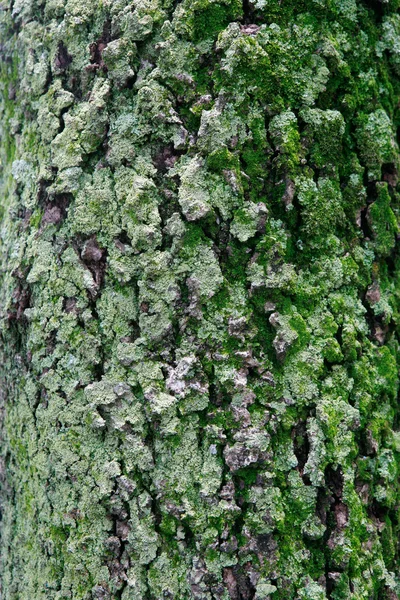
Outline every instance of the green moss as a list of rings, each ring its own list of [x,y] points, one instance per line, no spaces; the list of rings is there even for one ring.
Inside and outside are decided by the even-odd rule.
[[[390,119],[386,111],[381,108],[367,115],[363,114],[358,118],[357,141],[360,154],[363,162],[368,170],[368,180],[379,180],[381,177],[381,168],[384,163],[397,163],[397,146],[392,131],[392,127]]]
[[[194,2],[185,2],[182,7],[180,15],[184,15],[185,28],[190,31],[190,36],[195,43],[205,39],[213,38],[231,22],[241,17],[242,13],[242,4],[237,0],[224,0],[218,3],[213,0],[197,0]]]
[[[221,148],[222,149],[212,151],[207,157],[207,164],[210,170],[214,171],[218,173],[227,168],[231,168],[235,169],[235,171],[239,169],[239,162],[238,157],[233,154],[225,147]]]
[[[304,134],[310,149],[310,159],[313,165],[319,168],[325,167],[330,164],[340,164],[340,159],[342,152],[342,139],[345,129],[345,124],[341,112],[329,110],[324,111],[317,109],[305,109],[299,114],[307,125]]]
[[[313,180],[302,177],[297,179],[296,182],[299,203],[302,208],[303,228],[306,235],[310,236],[327,234],[343,217],[342,198],[338,182],[332,179],[324,178],[319,178],[317,185]]]
[[[399,230],[399,226],[396,217],[391,208],[391,199],[388,190],[387,184],[383,183],[376,186],[378,196],[375,202],[370,206],[368,215],[373,233],[375,250],[378,255],[387,256],[395,245],[396,235]]]
[[[279,164],[286,172],[291,173],[299,163],[301,151],[300,142],[300,137],[297,120],[295,114],[290,111],[286,111],[274,117],[269,124],[269,133],[276,149],[280,154]]]
[[[2,230],[0,249],[0,373],[5,405],[0,469],[8,481],[2,484],[1,577],[4,598],[120,598],[222,598],[252,595],[256,598],[383,598],[398,591],[396,552],[399,454],[398,449],[398,233],[399,201],[395,190],[398,150],[394,135],[398,122],[397,0],[374,7],[356,0],[299,2],[207,0],[95,3],[46,1],[41,9],[26,2],[0,12],[2,47],[0,87]]]

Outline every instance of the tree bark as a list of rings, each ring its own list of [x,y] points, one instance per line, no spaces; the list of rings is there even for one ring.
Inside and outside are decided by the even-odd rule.
[[[3,0],[0,13],[1,229],[0,247],[1,385],[1,599],[6,600],[68,599],[181,600],[395,599],[400,597],[399,520],[400,415],[398,393],[400,270],[398,245],[400,206],[397,182],[399,164],[400,18],[398,0],[144,0]]]

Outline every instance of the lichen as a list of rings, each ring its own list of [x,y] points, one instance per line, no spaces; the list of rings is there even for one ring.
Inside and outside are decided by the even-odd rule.
[[[392,599],[400,596],[398,537],[400,435],[398,431],[400,192],[398,188],[399,2],[238,0],[14,1],[0,9],[0,180],[2,203],[0,210],[0,380],[1,595],[6,600],[118,600],[187,600]]]

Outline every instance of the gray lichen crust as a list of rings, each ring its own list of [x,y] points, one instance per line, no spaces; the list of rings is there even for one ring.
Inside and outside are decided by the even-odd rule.
[[[399,218],[400,0],[180,0],[3,0],[0,5],[0,142],[1,196],[0,265],[1,490],[0,597],[5,600],[268,600],[379,600],[400,598],[399,510],[400,414],[398,395],[400,300]]]

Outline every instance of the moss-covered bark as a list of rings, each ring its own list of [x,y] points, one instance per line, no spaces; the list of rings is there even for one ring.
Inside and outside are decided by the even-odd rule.
[[[0,257],[1,352],[1,599],[6,600],[74,599],[173,600],[399,599],[400,413],[398,394],[400,267],[398,247],[400,197],[397,190],[400,71],[400,23],[399,0],[189,0],[5,0],[1,2],[0,108],[1,204]]]

